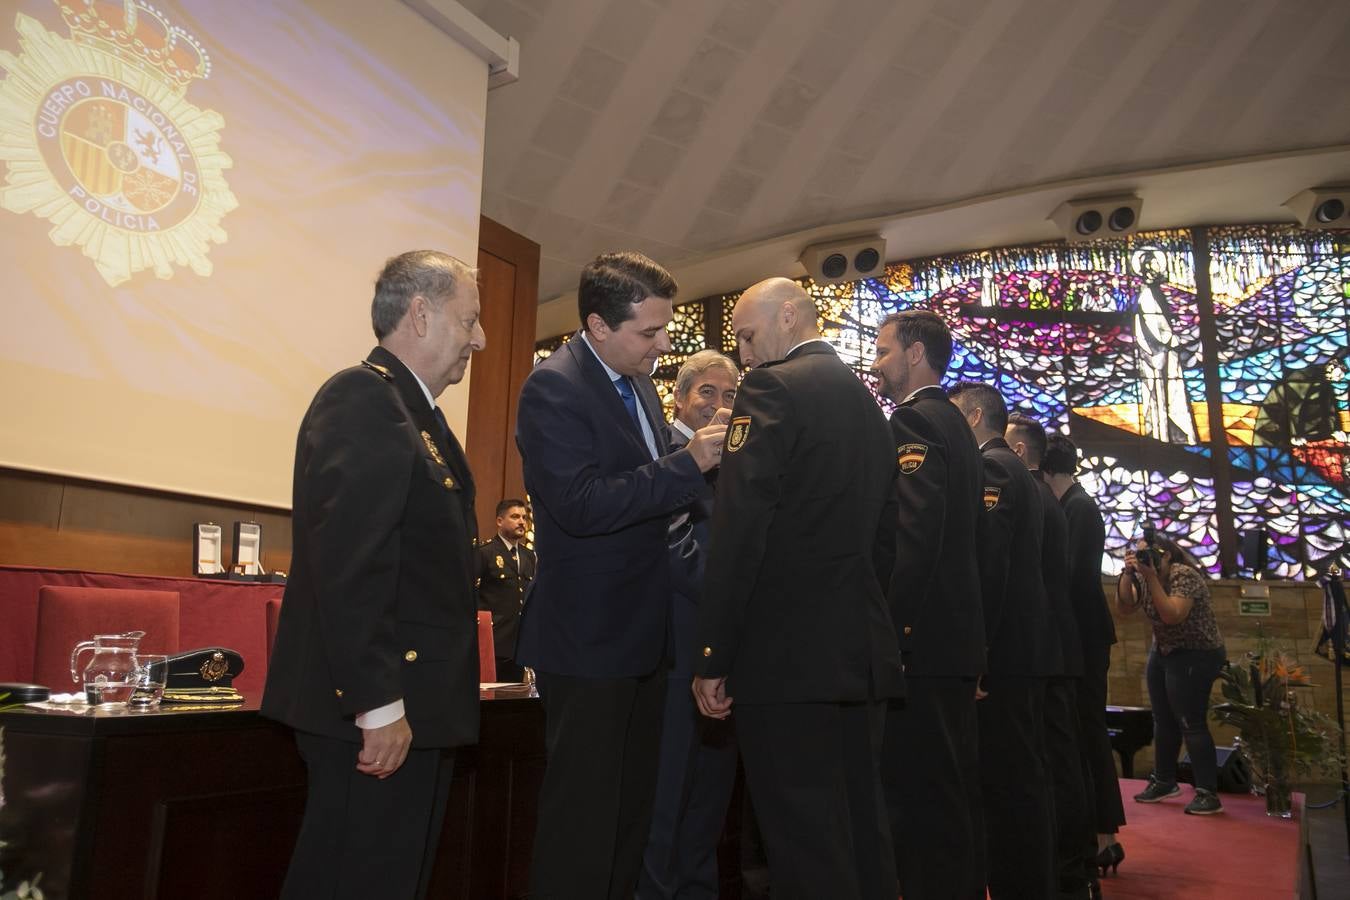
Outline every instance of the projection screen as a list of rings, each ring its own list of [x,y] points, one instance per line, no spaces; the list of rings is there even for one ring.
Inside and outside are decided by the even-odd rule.
[[[301,415],[318,386],[336,370],[359,362],[374,343],[368,312],[374,277],[387,257],[409,249],[439,248],[475,265],[488,71],[485,63],[401,3],[280,0],[5,0],[0,7],[0,264],[5,322],[0,331],[0,465],[288,508],[294,441]],[[440,398],[450,423],[463,436],[468,378]]]

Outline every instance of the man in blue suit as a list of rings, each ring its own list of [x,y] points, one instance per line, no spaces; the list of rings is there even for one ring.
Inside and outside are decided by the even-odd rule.
[[[694,900],[718,897],[717,847],[735,780],[737,754],[732,725],[700,716],[690,686],[694,671],[696,636],[695,627],[715,494],[714,471],[709,473],[701,497],[690,510],[688,525],[675,529],[672,544],[677,556],[674,567],[691,572],[687,581],[675,578],[672,612],[675,662],[668,679],[652,822],[637,892],[638,900]],[[671,446],[683,447],[699,429],[713,422],[719,410],[731,408],[740,375],[734,361],[716,350],[706,349],[689,356],[675,377]],[[684,547],[697,547],[686,561]],[[681,541],[681,530],[687,530],[692,540]]]
[[[531,877],[533,898],[619,898],[633,895],[650,823],[669,658],[672,579],[668,538],[673,513],[685,512],[705,488],[704,474],[719,461],[725,426],[713,424],[699,429],[683,449],[672,452],[651,373],[658,358],[671,349],[665,330],[672,317],[676,283],[666,270],[637,252],[603,254],[583,269],[577,294],[582,330],[530,373],[518,403],[517,434],[527,488],[534,505],[538,569],[523,610],[516,660],[534,669],[545,712],[547,767],[541,791]]]

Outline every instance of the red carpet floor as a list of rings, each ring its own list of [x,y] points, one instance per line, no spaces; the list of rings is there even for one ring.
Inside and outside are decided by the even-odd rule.
[[[1182,810],[1194,793],[1188,785],[1182,785],[1181,796],[1155,804],[1135,804],[1130,798],[1144,788],[1145,781],[1122,779],[1120,783],[1128,823],[1118,836],[1127,854],[1116,876],[1101,879],[1105,900],[1212,900],[1290,900],[1297,897],[1300,862],[1301,796],[1296,795],[1296,818],[1289,820],[1267,818],[1263,799],[1254,796],[1221,794],[1225,813],[1213,816],[1186,816]]]

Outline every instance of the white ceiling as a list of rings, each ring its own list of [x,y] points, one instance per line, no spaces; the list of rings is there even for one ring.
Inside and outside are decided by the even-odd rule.
[[[483,213],[542,244],[541,302],[574,291],[580,267],[602,250],[637,248],[670,267],[682,284],[682,299],[739,287],[767,273],[792,274],[800,247],[822,237],[881,231],[892,259],[1055,236],[1045,218],[1062,199],[1121,187],[1144,196],[1141,227],[1290,218],[1280,205],[1302,187],[1350,180],[1350,2],[1317,0],[460,0],[494,29],[521,42],[520,81],[489,93]]]

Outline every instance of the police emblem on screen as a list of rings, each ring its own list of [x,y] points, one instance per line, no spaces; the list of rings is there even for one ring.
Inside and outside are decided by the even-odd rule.
[[[143,0],[92,3],[84,0],[56,0],[60,13],[72,36],[65,39],[22,13],[16,19],[22,54],[0,53],[0,156],[9,170],[0,192],[0,207],[20,215],[30,213],[51,223],[49,238],[59,247],[80,248],[109,286],[120,285],[145,268],[165,280],[185,265],[201,276],[211,275],[210,247],[228,239],[220,221],[238,205],[222,174],[233,162],[219,147],[223,118],[213,111],[199,109],[184,98],[193,81],[210,77],[210,59],[197,40]]]

